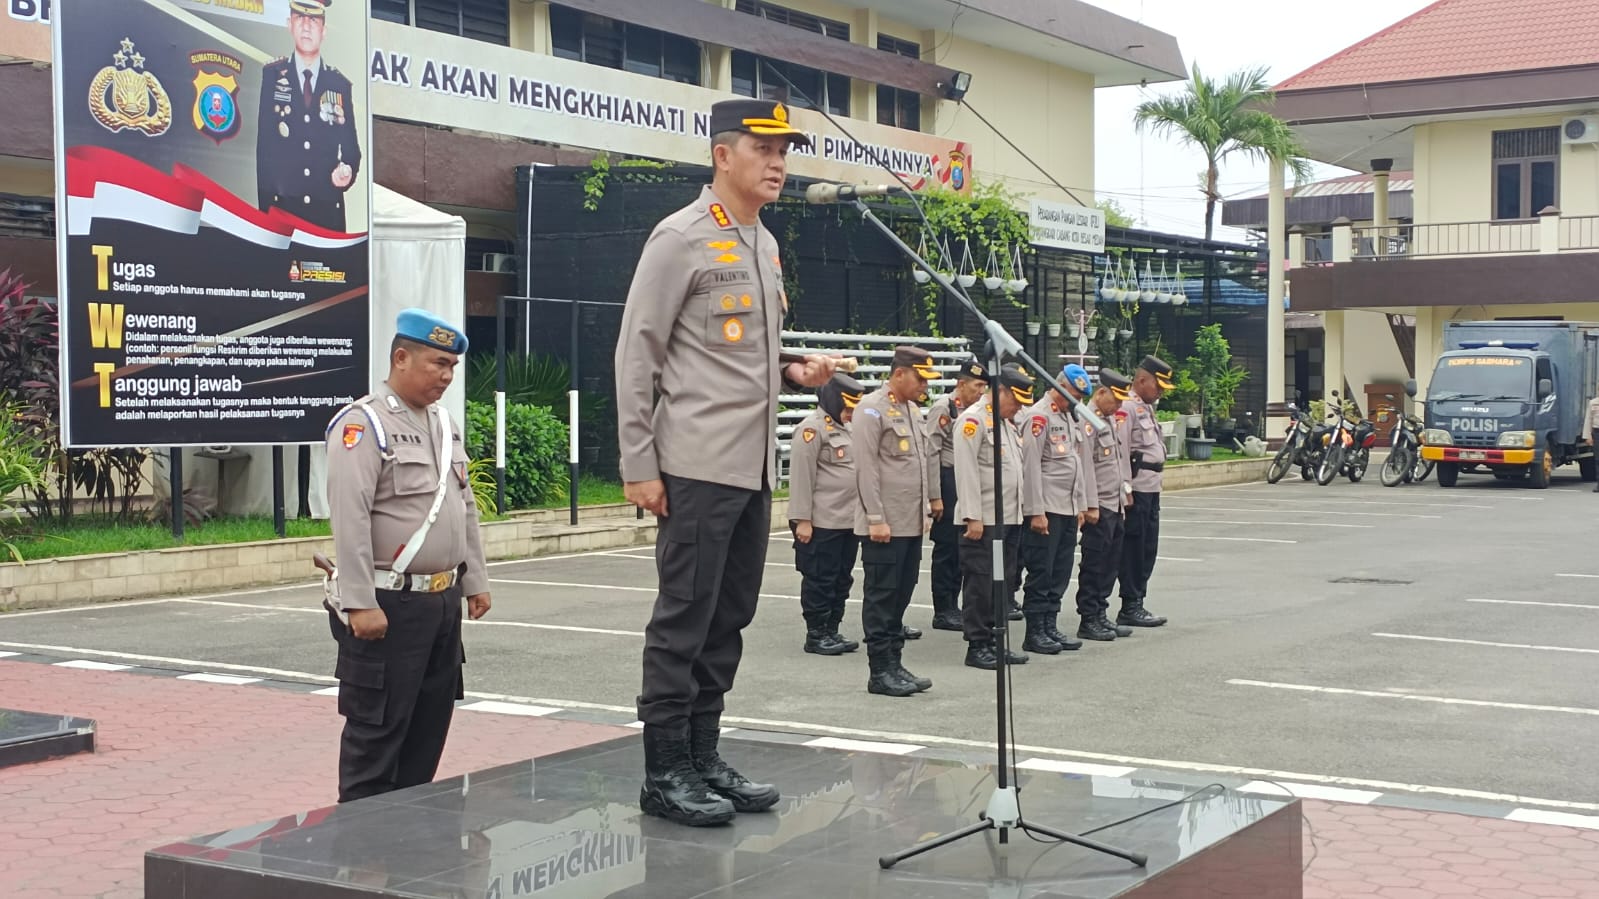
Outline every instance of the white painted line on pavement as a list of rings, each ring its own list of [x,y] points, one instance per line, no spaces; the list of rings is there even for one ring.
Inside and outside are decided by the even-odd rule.
[[[1381,796],[1379,792],[1333,787],[1322,785],[1289,783],[1280,785],[1257,780],[1238,788],[1238,792],[1282,796],[1288,796],[1354,804],[1369,804]]]
[[[808,747],[896,755],[905,755],[926,748],[925,746],[913,744],[845,739],[832,737],[820,737],[801,744]]]
[[[9,651],[0,652],[0,658],[4,658],[16,656],[19,656],[23,653]]]
[[[1490,708],[1518,711],[1531,711],[1593,716],[1599,716],[1599,708],[1571,707],[1466,699],[1419,694],[1377,691],[1236,679],[1231,679],[1225,682],[1231,685],[1259,687],[1282,690],[1362,697]]]
[[[1554,576],[1565,578],[1582,578],[1586,579],[1599,578],[1599,574],[1575,573],[1558,573]]]
[[[1564,608],[1572,608],[1594,610],[1599,611],[1599,604],[1569,603],[1494,599],[1467,599],[1468,602],[1477,603],[1519,605]]]
[[[166,657],[61,646],[55,645],[3,642],[0,646],[59,655],[85,655],[124,659],[140,662],[154,662],[167,667],[197,669],[217,669],[257,673],[294,680],[308,680],[320,682],[336,682],[334,677],[258,666],[241,665],[219,662]]]
[[[1375,517],[1414,519],[1443,519],[1442,515],[1412,513],[1331,511],[1306,509],[1293,509],[1296,513],[1311,515]],[[1179,511],[1195,511],[1253,513],[1258,514],[1283,510],[1277,510],[1250,508],[1204,506],[1174,506],[1173,509]]]
[[[1282,544],[1298,544],[1298,540],[1267,538],[1211,536],[1187,536],[1162,533],[1159,539],[1166,540],[1190,540],[1236,542],[1248,542]]]
[[[1599,816],[1580,815],[1537,809],[1518,808],[1506,816],[1506,820],[1538,824],[1564,826],[1592,830],[1599,830]]]
[[[119,671],[128,669],[133,666],[88,660],[73,660],[53,663],[57,667],[105,671]]]
[[[500,620],[466,620],[465,624],[472,627],[506,627],[615,635],[619,636],[642,637],[644,633],[614,629]],[[212,601],[177,599],[170,602],[231,607],[315,615],[326,617],[327,613],[323,608],[307,608]],[[500,581],[496,579],[490,582],[523,583],[515,581]],[[609,589],[626,589],[622,588],[604,588]]]
[[[459,706],[458,710],[496,713],[516,716],[541,717],[560,712],[559,708],[489,700],[479,700]]]
[[[337,696],[339,693],[339,687],[336,685],[334,686],[311,691],[311,695],[328,696]]]
[[[1428,636],[1385,633],[1378,632],[1371,635],[1376,637],[1491,647],[1525,649],[1586,654],[1599,654],[1599,649],[1554,646],[1548,645],[1514,643]]]
[[[244,685],[261,682],[262,678],[208,673],[203,672],[181,675],[176,679],[226,685]]]
[[[1162,517],[1161,524],[1173,523],[1206,525],[1214,524],[1254,526],[1278,526],[1301,527],[1352,529],[1373,529],[1376,525],[1321,522],[1220,520],[1200,519],[1174,519]]]
[[[98,610],[116,609],[155,604],[167,602],[166,598],[136,601],[99,603],[71,607],[4,613],[0,613],[0,620],[10,620],[16,618],[71,613]]]
[[[1035,770],[1066,774],[1075,774],[1089,776],[1122,777],[1133,772],[1136,768],[1121,766],[1115,766],[1056,759],[1031,758],[1016,764],[1017,769]]]
[[[1320,505],[1336,505],[1418,507],[1439,507],[1451,509],[1466,509],[1493,510],[1494,506],[1459,503],[1362,500],[1331,500],[1309,499],[1310,502]],[[1258,498],[1235,495],[1220,496],[1221,501],[1236,502],[1288,503],[1295,505],[1295,510],[1305,502],[1307,498],[1299,497]],[[1163,495],[1163,508],[1173,501],[1182,502],[1182,497],[1172,497],[1168,499]]]

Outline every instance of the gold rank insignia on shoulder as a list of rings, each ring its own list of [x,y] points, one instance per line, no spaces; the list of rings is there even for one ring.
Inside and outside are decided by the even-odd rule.
[[[968,419],[962,423],[962,431],[963,435],[969,438],[976,436],[979,429],[975,421]]]
[[[723,207],[720,203],[712,203],[707,210],[719,228],[726,229],[732,227],[732,223],[730,218]]]

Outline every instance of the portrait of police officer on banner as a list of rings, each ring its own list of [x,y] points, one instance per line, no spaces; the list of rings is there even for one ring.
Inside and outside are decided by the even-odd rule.
[[[260,101],[257,108],[256,160],[258,189],[257,205],[263,211],[277,208],[320,227],[339,232],[346,231],[346,193],[354,183],[362,160],[352,86],[348,77],[326,62],[322,54],[327,28],[327,9],[335,0],[289,0],[288,31],[294,47],[290,54],[267,63],[263,69]]]

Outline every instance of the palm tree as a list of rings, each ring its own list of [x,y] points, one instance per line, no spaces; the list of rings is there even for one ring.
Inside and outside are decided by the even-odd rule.
[[[1217,186],[1220,164],[1234,152],[1257,160],[1282,160],[1300,181],[1311,173],[1303,149],[1287,124],[1267,111],[1275,97],[1266,79],[1267,68],[1260,67],[1232,73],[1220,84],[1202,74],[1196,62],[1184,92],[1148,99],[1135,108],[1134,128],[1174,137],[1200,148],[1207,160],[1201,189],[1206,199],[1205,239],[1212,239],[1215,208],[1221,198]]]

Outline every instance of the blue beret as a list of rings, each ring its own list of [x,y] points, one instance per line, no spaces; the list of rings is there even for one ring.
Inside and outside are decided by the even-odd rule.
[[[1091,382],[1085,368],[1079,364],[1073,363],[1064,367],[1062,371],[1062,377],[1078,391],[1085,394],[1090,390]]]
[[[458,355],[466,353],[469,341],[461,329],[432,313],[418,308],[407,308],[399,313],[396,324],[396,335],[421,344]]]

